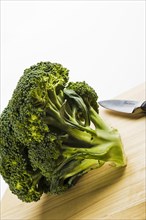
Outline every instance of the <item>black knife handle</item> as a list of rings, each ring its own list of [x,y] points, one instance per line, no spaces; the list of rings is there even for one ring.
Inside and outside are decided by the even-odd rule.
[[[145,113],[146,111],[146,101],[144,101],[141,106],[141,108]]]

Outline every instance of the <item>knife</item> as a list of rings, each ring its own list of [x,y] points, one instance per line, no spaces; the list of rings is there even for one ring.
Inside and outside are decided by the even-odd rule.
[[[128,100],[124,100],[112,99],[114,100],[110,99],[112,100],[107,100],[99,101],[98,103],[103,107],[107,109],[123,113],[137,114],[142,113],[146,115],[146,101],[140,102],[141,101]]]

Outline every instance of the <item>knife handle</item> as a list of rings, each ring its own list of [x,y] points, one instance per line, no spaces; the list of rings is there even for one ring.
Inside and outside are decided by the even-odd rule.
[[[145,113],[146,111],[146,101],[144,101],[141,106],[141,108]]]

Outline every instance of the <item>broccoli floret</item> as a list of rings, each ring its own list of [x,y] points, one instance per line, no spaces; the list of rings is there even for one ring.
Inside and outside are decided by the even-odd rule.
[[[0,127],[1,131],[0,138],[0,153],[1,157],[0,166],[0,173],[9,185],[11,191],[15,194],[23,201],[30,202],[39,200],[43,193],[59,194],[76,184],[80,177],[92,169],[101,167],[105,162],[109,162],[113,164],[117,167],[121,167],[126,165],[125,156],[121,139],[117,129],[112,128],[106,124],[99,114],[97,101],[98,97],[94,89],[84,82],[69,82],[69,71],[60,64],[48,62],[42,62],[25,70],[19,81],[10,101],[1,115],[0,122]]]
[[[63,93],[63,89],[68,80],[68,69],[64,68],[59,64],[53,64],[49,62],[42,62],[25,70],[23,75],[20,80],[13,94],[13,96],[9,103],[11,110],[11,116],[10,120],[13,126],[13,129],[19,140],[23,143],[29,145],[32,141],[41,142],[43,139],[45,134],[50,130],[46,123],[45,119],[49,113],[54,116],[58,114],[58,110],[61,106],[64,100]]]
[[[15,194],[19,197],[18,198],[24,201],[28,202],[35,201],[39,200],[43,192],[41,188],[39,186],[41,179],[42,175],[36,171],[36,172],[33,171],[28,158],[28,151],[26,147],[15,138],[15,135],[9,120],[10,113],[9,108],[8,106],[3,112],[1,116],[0,131],[1,131],[0,136],[0,153],[1,157],[0,162],[0,172],[4,179],[9,185],[10,190]]]
[[[94,110],[98,112],[98,108],[99,106],[97,102],[98,98],[96,91],[84,81],[82,82],[69,82],[68,86],[66,87],[69,89],[73,90],[80,96],[81,96],[85,103],[88,107],[92,106],[94,109]]]

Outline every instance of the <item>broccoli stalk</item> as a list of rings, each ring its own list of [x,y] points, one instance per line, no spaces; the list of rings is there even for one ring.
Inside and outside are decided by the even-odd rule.
[[[68,134],[66,137],[67,138],[63,137],[61,149],[63,150],[63,154],[64,160],[60,167],[57,167],[53,174],[53,181],[51,181],[51,191],[54,193],[59,193],[60,186],[68,188],[69,186],[73,185],[76,180],[80,176],[86,173],[90,170],[102,166],[105,162],[109,162],[116,167],[120,167],[125,166],[126,162],[121,139],[118,130],[110,127],[106,124],[92,106],[90,106],[87,108],[82,98],[74,91],[66,89],[65,90],[66,97],[69,93],[69,95],[65,104],[58,113],[57,117],[52,120],[50,125],[61,129]],[[78,109],[84,115],[77,116]],[[70,99],[70,95],[72,92],[71,101]],[[93,123],[91,128],[90,123]]]
[[[122,167],[126,165],[126,161],[122,143],[118,130],[110,127],[106,123],[99,115],[97,99],[99,99],[94,89],[84,82],[68,82],[68,70],[59,64],[47,62],[42,62],[25,70],[16,87],[7,107],[3,112],[0,119],[0,127],[1,131],[0,138],[0,153],[1,157],[0,164],[0,172],[5,180],[9,185],[12,192],[17,195],[20,200],[27,202],[38,201],[43,193],[52,193],[58,194],[75,185],[79,178],[90,170],[101,167],[106,161],[117,167]]]

